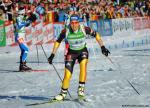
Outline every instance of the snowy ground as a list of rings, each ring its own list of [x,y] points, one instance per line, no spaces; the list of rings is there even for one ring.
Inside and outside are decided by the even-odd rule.
[[[36,51],[32,46],[32,50],[29,52],[28,61],[28,65],[35,69],[48,69],[50,72],[27,72],[25,73],[17,72],[19,64],[19,56],[20,52],[18,47],[1,47],[0,50],[0,108],[124,108],[131,108],[129,107],[136,108],[138,107],[143,108],[150,108],[150,50],[150,46],[146,44],[146,46],[130,48],[126,49],[115,50],[111,51],[111,56],[109,56],[112,60],[114,64],[111,63],[108,58],[104,57],[101,53],[95,57],[90,56],[88,67],[88,71],[86,89],[87,98],[91,101],[83,104],[73,101],[66,101],[61,103],[47,104],[36,106],[25,106],[28,104],[46,101],[54,96],[60,92],[61,83],[57,75],[52,66],[48,64],[44,55],[41,48],[39,48],[39,54],[40,62],[38,66]],[[69,91],[73,98],[77,98],[77,92],[79,72],[79,65],[77,64],[74,69],[74,72],[72,77],[71,84]],[[64,64],[60,60],[55,60],[56,61],[54,64],[62,78],[63,78],[63,70]],[[127,81],[128,79],[138,91],[140,95],[137,94],[129,84]],[[47,46],[43,46],[48,56],[50,55],[50,48]],[[67,98],[70,98],[68,94]]]

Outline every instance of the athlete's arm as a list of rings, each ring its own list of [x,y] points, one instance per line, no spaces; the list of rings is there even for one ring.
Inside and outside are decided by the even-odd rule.
[[[30,25],[31,21],[30,20],[24,21],[23,21],[18,17],[16,22],[17,24],[18,29],[20,30],[22,27],[26,27]]]
[[[52,64],[52,62],[56,53],[58,48],[59,48],[61,42],[65,37],[66,34],[66,30],[65,29],[63,30],[62,31],[59,36],[57,40],[55,41],[52,52],[49,58],[48,59],[49,64]]]
[[[16,22],[17,24],[18,29],[22,29],[21,28],[26,26],[26,23],[21,20],[22,19],[18,17]]]
[[[96,31],[96,36],[95,37],[97,41],[100,46],[100,47],[104,46],[102,39],[99,33],[97,32]]]
[[[102,39],[99,33],[95,31],[94,31],[90,28],[89,27],[85,27],[85,31],[87,35],[88,34],[91,36],[95,37],[97,41],[100,46],[100,47],[104,46]]]
[[[54,46],[52,52],[54,55],[56,53],[58,48],[59,48],[60,44],[65,37],[66,33],[66,29],[62,30],[62,31],[59,36],[57,40],[55,41]]]
[[[95,37],[98,43],[101,48],[102,52],[103,55],[108,56],[108,54],[110,54],[109,50],[106,48],[105,47],[103,43],[102,39],[99,33],[94,31],[88,27],[85,27],[85,31],[87,35],[88,34],[91,36]]]

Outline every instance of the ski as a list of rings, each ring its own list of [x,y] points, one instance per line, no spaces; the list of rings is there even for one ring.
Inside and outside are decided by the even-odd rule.
[[[37,69],[35,70],[31,70],[31,72],[48,72],[50,70],[47,70]]]
[[[45,104],[49,103],[49,101],[44,101],[46,102],[40,102],[42,103],[38,102],[40,103],[27,104],[26,106],[33,106]]]
[[[88,100],[89,99],[85,98],[85,96],[80,96],[75,100],[86,102],[88,102]]]
[[[50,70],[38,69],[32,69],[34,70],[24,71],[12,71],[15,72],[48,72]]]
[[[85,97],[79,97],[77,98],[69,101],[73,101],[78,103],[82,106],[85,106],[86,103],[89,102]]]
[[[34,106],[39,105],[46,104],[59,103],[67,101],[71,101],[79,103],[80,105],[84,105],[84,102],[89,102],[86,98],[82,97],[78,97],[80,98],[72,99],[65,99],[60,101],[52,99],[51,99],[48,101],[41,102],[29,104],[25,105],[28,106]]]
[[[90,102],[90,98],[89,100],[88,98],[84,96],[80,97],[79,95],[79,97],[74,99],[70,99],[70,101],[75,101],[86,102]]]
[[[58,102],[62,102],[66,100],[67,99],[59,101],[57,100],[51,99],[48,101],[42,102],[30,104],[25,105],[28,106],[33,106],[45,104],[50,104]]]

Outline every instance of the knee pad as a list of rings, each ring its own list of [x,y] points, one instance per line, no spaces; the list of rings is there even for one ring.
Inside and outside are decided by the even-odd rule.
[[[72,61],[66,61],[65,64],[65,68],[68,69],[72,74],[73,70],[74,62]]]
[[[88,59],[88,52],[82,52],[78,59],[79,63],[84,59]]]
[[[82,52],[81,54],[81,58],[84,59],[88,59],[88,52]]]

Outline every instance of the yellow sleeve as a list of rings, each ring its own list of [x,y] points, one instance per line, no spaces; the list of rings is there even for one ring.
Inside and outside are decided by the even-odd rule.
[[[98,34],[97,32],[95,37],[97,41],[101,40],[101,37],[99,33]]]
[[[57,50],[60,45],[60,43],[56,41],[54,44],[53,50],[52,53],[55,54]]]
[[[60,45],[60,43],[56,41],[54,44],[54,48],[58,48]]]

